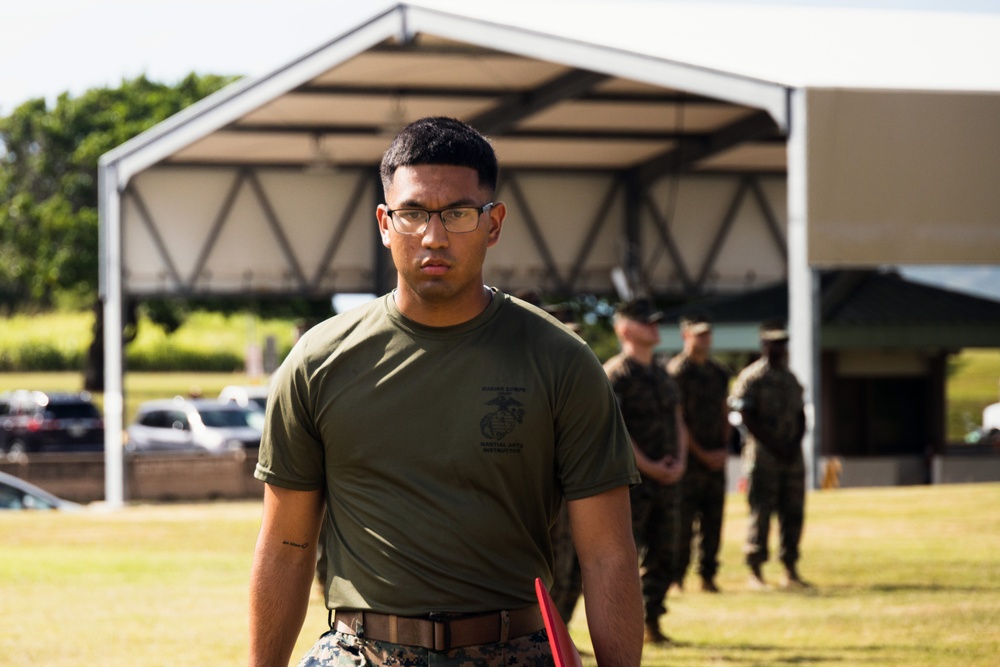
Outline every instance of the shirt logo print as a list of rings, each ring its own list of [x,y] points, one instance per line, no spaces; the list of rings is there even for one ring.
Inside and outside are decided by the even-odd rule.
[[[486,414],[480,421],[480,427],[482,435],[491,440],[499,441],[514,430],[517,425],[523,422],[525,411],[523,404],[512,397],[509,392],[500,392],[498,396],[485,403],[496,407],[495,411]]]

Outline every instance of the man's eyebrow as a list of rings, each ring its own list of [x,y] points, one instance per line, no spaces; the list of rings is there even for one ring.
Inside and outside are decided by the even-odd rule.
[[[462,199],[456,200],[443,206],[442,209],[458,207],[472,207],[477,206],[475,200],[468,198],[464,198]],[[414,200],[405,200],[396,207],[391,207],[395,210],[401,208],[414,208],[426,210],[431,208],[418,201]],[[439,209],[430,209],[434,211]]]

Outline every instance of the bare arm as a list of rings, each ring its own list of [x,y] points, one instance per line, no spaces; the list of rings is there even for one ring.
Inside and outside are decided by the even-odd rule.
[[[265,484],[262,524],[256,545],[251,573],[249,667],[287,667],[307,611],[309,594],[316,561],[316,543],[324,508],[322,491],[294,491]]]
[[[637,554],[631,530],[631,514],[628,488],[623,486],[594,496],[567,502],[572,533],[581,569],[588,624],[599,667],[636,667],[640,664],[643,636],[643,614]]]
[[[674,474],[671,469],[671,464],[670,457],[666,457],[656,460],[649,458],[638,446],[633,439],[631,440],[633,452],[637,467],[644,479],[652,480],[661,485],[676,482]]]
[[[679,403],[675,408],[676,436],[678,448],[678,452],[677,461],[679,465],[679,472],[678,479],[682,476],[686,468],[688,457],[690,434],[683,416],[683,410]]]

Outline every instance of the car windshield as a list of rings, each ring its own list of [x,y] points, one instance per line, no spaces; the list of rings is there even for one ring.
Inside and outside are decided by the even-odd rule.
[[[250,420],[251,412],[242,410],[207,409],[198,410],[205,426],[219,428],[252,426]]]
[[[83,403],[55,403],[47,406],[46,412],[50,413],[54,419],[100,419],[100,414],[93,404]]]
[[[24,492],[4,484],[0,484],[0,509],[55,509],[55,504],[48,500]]]

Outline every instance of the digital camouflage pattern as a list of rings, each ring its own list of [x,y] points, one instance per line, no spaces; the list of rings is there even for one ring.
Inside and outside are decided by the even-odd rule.
[[[366,640],[356,635],[333,631],[324,634],[301,661],[298,667],[352,667],[375,666],[412,667],[550,667],[554,664],[546,632],[540,630],[529,635],[512,639],[505,643],[497,643],[458,648],[448,652],[437,652],[422,648],[384,642]]]
[[[718,556],[721,544],[726,488],[726,469],[710,470],[703,465],[694,463],[696,457],[689,455],[687,468],[681,482],[681,494],[677,546],[674,559],[674,581],[682,585],[692,559],[695,539],[695,526],[697,522],[697,555],[698,575],[704,580],[713,581],[719,569]]]
[[[710,470],[693,454],[689,452],[687,467],[682,482],[678,542],[675,557],[675,581],[682,585],[691,560],[696,521],[698,528],[698,572],[703,580],[713,580],[718,570],[718,555],[721,543],[726,487],[726,469]],[[667,363],[667,370],[677,382],[681,392],[683,417],[691,435],[701,448],[709,451],[727,447],[725,435],[728,417],[726,404],[730,373],[723,365],[711,359],[698,364],[682,351]]]
[[[651,459],[659,459],[667,455],[678,456],[676,415],[681,396],[678,386],[666,371],[665,365],[658,358],[650,367],[640,364],[620,353],[606,362],[604,366],[616,395],[627,428],[637,447]],[[642,585],[646,622],[654,621],[666,612],[665,598],[674,576],[674,563],[680,524],[680,484],[662,485],[644,478],[641,484],[630,489],[633,535],[641,557]]]
[[[790,461],[778,460],[765,449],[752,444],[744,449],[744,461],[748,462],[747,491],[749,509],[747,537],[744,549],[746,563],[751,566],[763,564],[770,557],[768,548],[770,520],[775,513],[778,517],[780,550],[778,559],[788,568],[794,568],[800,556],[799,548],[804,524],[805,482],[805,465],[801,455]]]
[[[797,455],[801,457],[801,442],[803,422],[803,388],[789,369],[772,366],[762,357],[743,370],[738,376],[729,399],[734,408],[755,415],[763,431],[764,442],[758,443],[769,449],[775,457],[791,460]],[[757,436],[747,433],[747,443],[757,443]]]
[[[771,515],[777,514],[780,526],[780,560],[791,569],[798,560],[804,517],[805,489],[805,469],[801,447],[804,421],[803,389],[789,369],[771,366],[764,357],[742,370],[736,381],[730,399],[734,408],[753,412],[760,422],[764,442],[748,432],[743,454],[743,461],[747,476],[747,493],[749,509],[747,540],[743,548],[747,564],[753,566],[766,562],[769,556],[768,543]]]
[[[661,485],[648,481],[630,489],[631,515],[633,533],[640,558],[641,582],[646,622],[657,619],[667,612],[666,600],[668,589],[674,578],[680,521],[681,484]]]
[[[728,370],[715,360],[708,359],[698,364],[682,351],[669,361],[667,367],[668,372],[676,381],[682,396],[682,410],[685,422],[691,434],[703,449],[712,450],[725,447],[724,430],[727,418],[726,398],[727,398],[730,374]]]
[[[676,456],[678,452],[676,429],[675,409],[681,399],[679,387],[660,362],[647,367],[632,360],[623,353],[619,353],[603,365],[610,380],[629,434],[643,453],[653,459],[659,459],[668,454]]]

